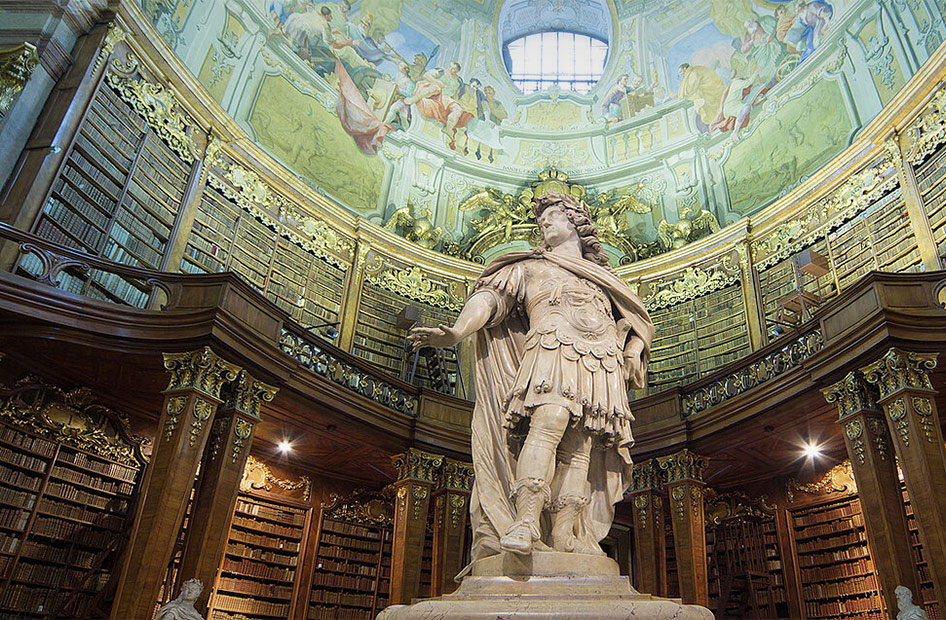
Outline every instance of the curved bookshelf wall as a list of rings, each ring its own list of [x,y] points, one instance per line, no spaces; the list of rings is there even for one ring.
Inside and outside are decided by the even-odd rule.
[[[106,38],[96,65],[100,82],[42,203],[34,206],[34,234],[133,266],[191,273],[235,272],[305,327],[338,323],[340,348],[369,360],[396,377],[404,371],[404,330],[397,329],[393,318],[402,307],[413,305],[423,309],[423,322],[438,323],[453,318],[482,266],[422,248],[372,222],[354,216],[302,182],[264,152],[217,105],[132,6],[122,5],[117,23]],[[946,250],[946,202],[941,182],[946,166],[946,129],[941,108],[946,96],[938,88],[946,53],[941,47],[846,150],[801,185],[760,212],[679,249],[618,268],[619,275],[638,289],[659,327],[650,370],[650,394],[700,380],[786,334],[800,335],[813,307],[843,291],[869,270],[908,272],[941,268],[941,253]],[[60,287],[137,307],[154,307],[158,302],[142,282],[95,277],[82,280],[65,273]],[[128,153],[88,153],[117,127],[131,133],[104,142],[127,144]],[[458,356],[446,360],[448,375],[460,370],[466,386],[472,385],[467,350],[461,347]],[[37,258],[25,256],[18,266],[26,272],[39,273]],[[155,187],[172,188],[175,194],[155,196]],[[417,373],[426,380],[422,362]]]

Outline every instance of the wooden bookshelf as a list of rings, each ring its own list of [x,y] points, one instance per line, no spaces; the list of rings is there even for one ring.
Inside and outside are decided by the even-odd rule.
[[[348,620],[372,619],[388,605],[390,588],[391,552],[393,529],[393,508],[390,498],[367,492],[345,501],[337,500],[329,506],[323,505],[312,585],[307,616],[309,620],[343,619]]]
[[[920,579],[920,592],[914,593],[914,602],[921,603],[931,620],[943,620],[933,587],[934,586],[922,544],[919,538],[918,528],[910,501],[909,494],[904,483],[901,483],[901,488],[914,557]]]
[[[428,518],[423,550],[421,557],[421,567],[420,580],[418,594],[418,598],[429,598],[431,594],[432,574],[433,540],[433,536],[432,519]]]
[[[792,533],[796,549],[806,616],[809,620],[841,618],[881,619],[885,617],[878,581],[870,554],[859,500],[851,495],[828,502],[791,511]]]
[[[176,221],[193,169],[159,138],[144,119],[135,112],[108,86],[101,84],[87,110],[33,228],[33,232],[54,242],[120,263],[154,269],[162,269]],[[145,283],[94,270],[88,274],[75,271],[64,274],[60,286],[67,290],[99,299],[141,307],[148,303],[151,290]],[[25,254],[18,267],[28,273],[39,273],[38,257]]]
[[[666,501],[663,508],[664,520],[666,559],[666,567],[667,589],[666,598],[680,598],[680,590],[679,577],[677,567],[672,522]]]
[[[458,312],[430,305],[383,289],[366,281],[363,287],[352,353],[377,365],[389,373],[399,377],[407,364],[406,380],[412,363],[412,356],[407,353],[405,346],[407,331],[396,327],[397,315],[407,306],[415,306],[422,312],[419,325],[431,327],[441,324],[453,324]],[[427,387],[433,387],[424,358],[419,358],[414,383]],[[451,348],[444,351],[447,376],[458,377],[456,354]],[[451,381],[455,388],[456,381]]]
[[[303,325],[315,325],[338,320],[348,266],[333,263],[308,251],[229,199],[218,189],[208,184],[203,192],[179,268],[186,273],[215,273],[229,270],[235,272]]]
[[[940,147],[935,153],[916,168],[916,177],[922,199],[940,256],[946,255],[946,184],[944,180],[946,176],[946,148]]]
[[[53,389],[38,384],[21,382],[14,390],[0,389],[5,397],[17,391],[36,408],[36,418],[1,411],[0,424],[0,615],[21,618],[84,617],[97,594],[110,579],[112,564],[124,538],[136,486],[140,479],[144,462],[138,445],[124,444],[121,450],[109,450],[119,442],[110,432],[114,427],[102,418],[102,453],[91,452],[91,444],[83,444],[81,431],[73,435],[40,417],[41,410],[54,419],[63,406],[49,397]],[[93,415],[73,409],[75,419],[93,420]]]
[[[231,524],[226,553],[210,601],[210,619],[227,620],[239,618],[264,620],[289,617],[297,571],[306,533],[305,525],[308,509],[296,503],[260,497],[255,494],[241,492],[238,497]]]

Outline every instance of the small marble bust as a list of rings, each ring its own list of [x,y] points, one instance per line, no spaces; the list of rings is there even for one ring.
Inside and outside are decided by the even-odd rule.
[[[194,607],[194,604],[199,597],[203,589],[202,583],[196,579],[191,579],[184,582],[182,586],[178,597],[164,605],[158,611],[154,620],[204,620]]]
[[[930,620],[924,609],[913,602],[913,595],[910,589],[902,585],[895,588],[895,595],[897,599],[899,611],[897,615],[897,620]]]

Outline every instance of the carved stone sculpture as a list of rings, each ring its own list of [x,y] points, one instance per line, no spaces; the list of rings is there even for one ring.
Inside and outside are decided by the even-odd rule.
[[[899,585],[895,590],[898,606],[897,620],[929,620],[928,614],[922,607],[915,604],[912,599],[913,595],[911,590],[905,586]]]
[[[406,607],[391,607],[380,616],[386,620],[408,618],[514,617],[518,612],[541,613],[541,617],[652,618],[707,618],[708,610],[637,594],[598,544],[609,533],[615,506],[630,484],[632,434],[627,388],[643,386],[654,328],[640,299],[610,268],[586,206],[570,194],[546,193],[534,201],[533,210],[545,244],[532,251],[510,252],[487,265],[454,325],[412,329],[413,346],[451,346],[471,335],[476,334],[476,401],[472,423],[473,488],[471,497],[472,561],[457,593]]]
[[[178,597],[164,605],[160,608],[154,618],[154,620],[203,620],[203,617],[194,609],[194,604],[199,597],[203,589],[202,583],[196,579],[191,579],[184,582],[182,586]]]

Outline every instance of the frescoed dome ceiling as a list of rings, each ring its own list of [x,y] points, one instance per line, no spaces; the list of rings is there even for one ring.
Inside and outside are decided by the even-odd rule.
[[[351,212],[398,233],[424,248],[478,261],[530,241],[528,196],[556,179],[589,202],[616,262],[628,262],[673,249],[751,215],[810,176],[849,144],[858,130],[879,112],[942,40],[946,25],[932,2],[879,3],[869,0],[367,0],[328,2],[304,0],[228,0],[225,4],[142,0],[143,13],[210,94],[256,143],[314,189]],[[507,74],[502,45],[526,34],[562,30],[591,36],[609,45],[603,76],[587,95],[556,87],[524,96]]]

